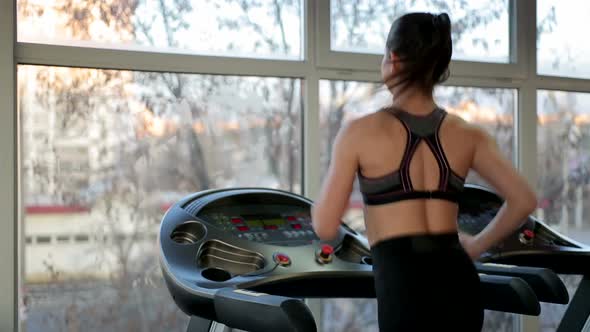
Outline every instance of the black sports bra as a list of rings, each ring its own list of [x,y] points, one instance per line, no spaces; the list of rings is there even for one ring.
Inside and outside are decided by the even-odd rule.
[[[368,178],[363,176],[359,168],[358,175],[361,192],[365,205],[376,205],[411,199],[440,199],[457,202],[459,193],[463,191],[465,180],[452,170],[442,148],[439,137],[439,130],[446,115],[446,111],[438,107],[427,116],[416,116],[402,110],[386,111],[395,116],[405,127],[407,134],[407,141],[405,151],[398,170],[377,178]],[[410,162],[421,140],[426,142],[437,161],[440,173],[440,178],[437,190],[431,191],[422,191],[414,190],[412,184],[410,176]]]

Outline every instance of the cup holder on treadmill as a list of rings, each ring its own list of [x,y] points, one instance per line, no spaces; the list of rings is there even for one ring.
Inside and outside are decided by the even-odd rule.
[[[207,240],[201,247],[197,256],[197,262],[200,268],[207,269],[219,269],[227,272],[231,277],[255,272],[264,268],[266,266],[264,257],[260,253],[254,252],[237,247],[218,240]]]
[[[201,273],[202,276],[206,279],[217,282],[223,282],[228,280],[231,279],[231,274],[225,270],[218,268],[205,268]]]
[[[190,221],[179,225],[174,229],[170,236],[173,241],[179,244],[194,244],[204,238],[206,234],[206,228],[202,223],[194,221]]]

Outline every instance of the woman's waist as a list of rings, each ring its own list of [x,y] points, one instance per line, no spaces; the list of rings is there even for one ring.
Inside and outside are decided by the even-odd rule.
[[[407,201],[394,204],[381,206],[366,206],[364,215],[369,239],[372,244],[383,239],[398,237],[402,235],[442,233],[449,233],[456,232],[457,228],[458,207],[447,204],[449,202],[429,202]]]
[[[367,229],[366,233],[370,244],[374,246],[378,243],[392,239],[399,239],[415,237],[419,239],[426,238],[437,238],[436,235],[457,234],[457,223],[456,218],[441,218],[431,221],[406,218],[396,218],[383,219],[385,218],[366,218],[366,225]],[[433,241],[439,241],[435,239]]]
[[[381,253],[386,255],[412,253],[429,253],[450,250],[462,249],[457,232],[455,230],[443,232],[411,234],[387,237],[376,241],[371,247],[372,255],[377,257]]]

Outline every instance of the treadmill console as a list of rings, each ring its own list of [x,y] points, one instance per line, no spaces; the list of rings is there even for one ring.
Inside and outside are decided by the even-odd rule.
[[[584,246],[559,234],[551,229],[541,221],[536,220],[533,216],[529,216],[523,222],[522,226],[514,233],[498,245],[490,250],[484,257],[490,258],[509,253],[538,250],[558,250],[562,248],[580,249]],[[489,189],[483,187],[472,185],[466,185],[465,191],[461,196],[459,200],[459,211],[458,222],[460,231],[473,235],[482,231],[493,219],[503,204],[503,200]]]
[[[309,208],[299,206],[272,204],[254,204],[240,201],[239,197],[234,200],[234,206],[209,206],[198,213],[197,217],[220,229],[232,234],[236,237],[241,239],[280,246],[299,246],[308,244],[319,240],[312,228],[311,219]]]
[[[471,185],[466,185],[464,193],[460,196],[459,203],[459,224],[460,230],[472,235],[479,233],[491,222],[503,204],[503,200],[488,189]],[[535,227],[535,220],[528,217],[521,227],[521,232],[528,230],[534,231]]]

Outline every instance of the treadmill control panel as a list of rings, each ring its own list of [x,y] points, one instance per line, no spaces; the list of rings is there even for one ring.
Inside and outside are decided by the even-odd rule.
[[[460,231],[473,235],[482,231],[493,219],[503,204],[502,198],[489,191],[478,187],[473,186],[467,187],[465,193],[460,197],[458,222]],[[576,247],[578,246],[566,240],[561,236],[546,227],[539,224],[534,217],[528,217],[517,232],[509,236],[492,251],[507,249],[513,250],[534,247],[538,248],[543,247]]]
[[[198,213],[197,217],[224,231],[228,232],[241,239],[274,245],[285,246],[297,246],[306,245],[319,240],[312,228],[311,218],[309,208],[285,205],[266,205],[262,208],[255,204],[235,204],[235,206],[219,208],[207,208]]]

